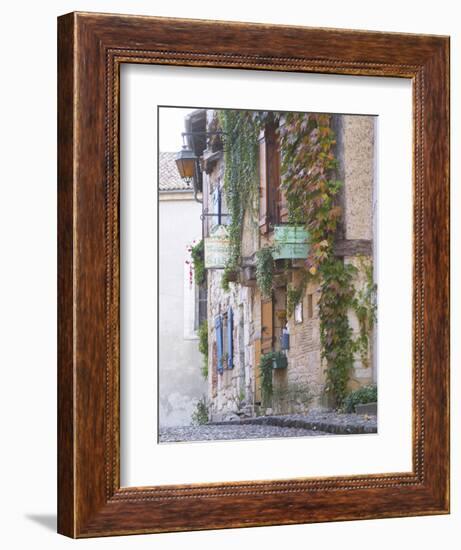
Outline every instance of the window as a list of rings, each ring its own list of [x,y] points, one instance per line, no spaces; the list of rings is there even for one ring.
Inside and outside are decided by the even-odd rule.
[[[281,183],[280,164],[281,160],[279,142],[276,125],[273,121],[268,123],[259,136],[259,168],[260,190],[260,206],[259,225],[262,234],[270,232],[272,226],[288,221],[288,213],[285,202],[285,196],[280,187]]]
[[[196,331],[202,323],[207,320],[207,287],[206,283],[201,285],[196,285],[196,302],[195,325]]]
[[[224,367],[232,369],[234,365],[233,356],[234,349],[233,340],[233,312],[232,307],[229,306],[228,311],[224,314],[217,317],[216,316],[215,323],[217,350],[217,369],[219,373],[223,373]]]
[[[217,185],[214,190],[211,196],[211,206],[210,215],[211,213],[210,229],[211,231],[219,225],[230,225],[230,216],[228,215],[226,203],[224,195],[221,186]]]
[[[192,268],[192,260],[189,246],[185,253],[184,270],[183,293],[183,312],[184,338],[188,340],[197,338],[197,331],[201,323],[207,319],[207,285],[206,281],[201,285],[196,285],[194,274]]]
[[[211,205],[211,220],[210,227],[212,231],[216,226],[221,225],[222,221],[222,193],[220,187],[217,185],[212,194],[211,199],[212,204]]]

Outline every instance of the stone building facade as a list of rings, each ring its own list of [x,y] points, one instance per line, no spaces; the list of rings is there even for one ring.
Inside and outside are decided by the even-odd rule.
[[[264,299],[258,287],[255,275],[256,251],[274,242],[274,225],[286,225],[287,216],[283,196],[277,205],[267,203],[263,212],[256,204],[256,216],[246,213],[241,233],[241,266],[236,280],[230,283],[228,292],[222,288],[223,269],[207,269],[208,347],[208,391],[210,420],[223,420],[245,415],[301,413],[329,405],[325,393],[325,365],[321,358],[320,325],[318,312],[319,282],[309,281],[293,315],[287,317],[287,294],[289,286],[297,283],[302,275],[302,260],[293,259],[288,262],[276,261],[272,299]],[[333,115],[333,125],[337,140],[335,153],[339,163],[339,178],[343,183],[340,199],[342,210],[342,218],[336,246],[336,255],[357,266],[373,261],[375,216],[374,174],[375,118],[367,116]],[[228,221],[223,189],[225,168],[223,151],[210,146],[210,139],[203,139],[194,152],[202,159],[203,236],[206,240],[218,226],[226,226]],[[271,178],[276,178],[275,189],[280,182],[280,156],[273,127],[260,132],[259,141],[259,175],[261,204],[267,197]],[[262,402],[261,375],[258,366],[262,355],[285,347],[289,334],[289,349],[282,350],[287,360],[287,368],[275,368],[272,375],[273,395],[270,405]],[[357,352],[349,383],[350,389],[376,382],[376,366],[373,361],[374,338],[370,338],[367,360]],[[187,123],[203,133],[214,127],[215,115],[214,110],[198,110]],[[352,310],[349,316],[351,326],[356,333],[360,327]],[[362,275],[358,275],[354,284],[359,288],[365,284]]]

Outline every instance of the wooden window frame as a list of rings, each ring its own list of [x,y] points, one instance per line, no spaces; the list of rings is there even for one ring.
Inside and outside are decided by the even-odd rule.
[[[267,178],[267,149],[265,136],[265,132],[261,130],[258,141],[258,166],[259,188],[259,226],[261,234],[265,234],[268,233],[270,228],[268,210],[268,196],[267,189],[268,191]]]
[[[436,514],[449,512],[449,79],[449,37],[220,22],[79,13],[73,13],[58,18],[58,127],[59,143],[58,184],[58,531],[71,537],[94,537],[111,535]],[[368,76],[408,78],[412,80],[414,108],[413,143],[414,188],[413,195],[413,464],[411,472],[314,478],[281,479],[141,487],[120,486],[119,221],[119,112],[120,64],[133,63]]]
[[[281,223],[281,204],[282,200],[280,184],[281,184],[280,165],[280,154],[276,127],[274,123],[270,123],[266,127],[265,133],[266,137],[265,141],[266,145],[267,182],[267,214],[270,229]]]
[[[273,121],[268,123],[264,129],[260,132],[259,141],[259,167],[260,189],[260,230],[263,235],[273,230],[273,226],[286,222],[288,217],[288,212],[286,207],[284,194],[281,188],[281,162],[276,124]]]

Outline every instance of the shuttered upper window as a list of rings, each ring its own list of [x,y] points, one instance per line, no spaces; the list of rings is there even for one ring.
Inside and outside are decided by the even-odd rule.
[[[279,141],[276,124],[272,121],[266,125],[265,129],[260,133],[259,140],[259,176],[260,198],[259,224],[261,233],[265,234],[269,232],[273,226],[288,221],[287,211],[285,202],[285,198],[280,186],[281,182],[280,165],[281,158],[280,153]]]

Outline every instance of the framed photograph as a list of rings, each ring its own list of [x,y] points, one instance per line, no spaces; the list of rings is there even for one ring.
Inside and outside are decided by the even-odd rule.
[[[58,531],[72,538],[449,513],[449,37],[71,12],[58,19],[58,266]]]

